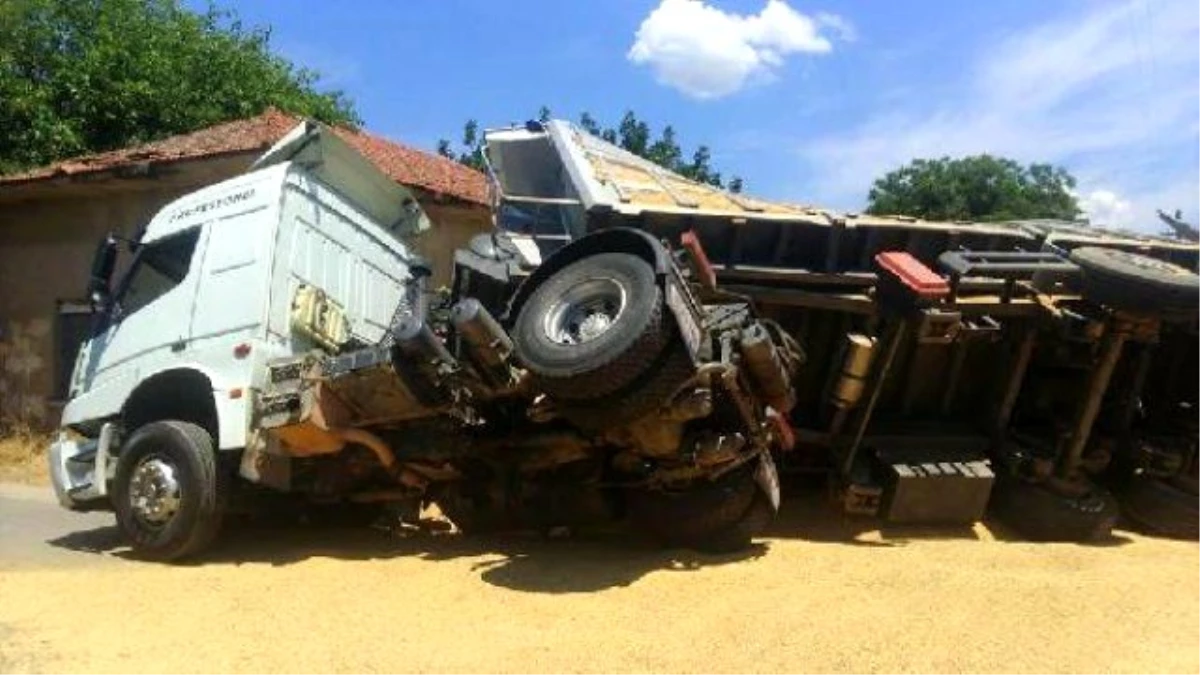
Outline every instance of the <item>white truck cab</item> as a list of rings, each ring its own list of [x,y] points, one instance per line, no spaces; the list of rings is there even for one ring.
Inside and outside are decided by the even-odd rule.
[[[260,383],[266,361],[313,349],[315,337],[293,328],[293,306],[303,289],[319,289],[331,306],[339,307],[349,338],[372,344],[380,338],[402,299],[403,286],[415,258],[403,239],[426,230],[430,223],[409,191],[387,177],[325,127],[304,122],[263,155],[247,173],[191,193],[165,206],[128,246],[131,257],[123,277],[109,285],[119,242],[111,236],[98,250],[91,291],[101,310],[91,336],[81,347],[70,382],[70,401],[62,413],[62,431],[50,451],[51,475],[59,501],[70,509],[109,508],[106,488],[113,475],[118,428],[136,428],[144,420],[167,419],[191,421],[208,431],[220,451],[244,448],[250,425],[250,394]]]

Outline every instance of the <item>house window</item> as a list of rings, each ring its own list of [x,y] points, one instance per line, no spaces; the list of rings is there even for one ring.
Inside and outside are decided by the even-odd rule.
[[[72,301],[59,301],[55,318],[54,341],[54,386],[53,399],[57,401],[66,401],[69,397],[70,380],[77,355],[83,342],[87,340],[91,331],[94,315],[92,307],[87,303]]]

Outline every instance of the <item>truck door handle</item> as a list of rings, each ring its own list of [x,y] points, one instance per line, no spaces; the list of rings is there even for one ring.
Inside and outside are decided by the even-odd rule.
[[[180,352],[184,350],[186,346],[186,341],[182,338],[170,344],[170,348],[172,352]]]

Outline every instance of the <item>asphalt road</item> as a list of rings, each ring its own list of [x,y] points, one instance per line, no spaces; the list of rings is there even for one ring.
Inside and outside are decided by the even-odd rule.
[[[550,541],[524,536],[474,539],[450,535],[402,537],[377,531],[292,528],[233,531],[213,554],[193,565],[158,565],[132,560],[107,514],[72,514],[57,508],[49,489],[0,486],[0,672],[311,672],[833,671],[870,672],[1197,672],[1200,668],[1200,546],[1122,532],[1100,546],[1021,543],[995,527],[883,530],[872,521],[843,518],[817,500],[792,499],[770,538],[744,555],[715,558],[668,550],[613,536]]]
[[[82,546],[75,546],[72,537],[81,532],[108,532],[113,523],[113,515],[103,513],[73,513],[58,507],[51,488],[20,485],[0,484],[0,570],[13,568],[46,567],[67,568],[117,564],[123,559],[113,556],[99,556]],[[118,541],[114,530],[112,544]]]

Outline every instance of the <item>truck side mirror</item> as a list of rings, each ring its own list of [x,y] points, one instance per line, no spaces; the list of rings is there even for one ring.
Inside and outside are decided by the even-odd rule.
[[[111,279],[114,271],[118,253],[119,240],[111,233],[99,242],[94,255],[87,293],[90,302],[94,305],[100,307],[106,306],[111,295]]]

